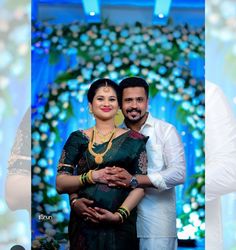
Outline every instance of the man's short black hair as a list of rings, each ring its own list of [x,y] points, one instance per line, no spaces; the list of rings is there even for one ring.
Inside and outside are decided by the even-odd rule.
[[[143,87],[145,90],[145,92],[148,99],[149,91],[149,86],[148,84],[143,78],[139,77],[128,77],[124,79],[120,82],[119,87],[120,85],[121,95],[123,95],[123,90],[126,88],[139,87]]]

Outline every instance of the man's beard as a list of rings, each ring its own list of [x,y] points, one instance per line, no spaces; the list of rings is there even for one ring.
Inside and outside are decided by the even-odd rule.
[[[134,124],[139,122],[139,121],[143,119],[143,118],[146,114],[146,113],[145,111],[144,115],[143,115],[138,118],[133,120],[134,119],[130,119],[126,116],[125,115],[125,120],[130,123]],[[136,112],[141,114],[141,110],[133,108],[134,109],[130,109],[125,112],[130,113],[133,111],[137,111]]]

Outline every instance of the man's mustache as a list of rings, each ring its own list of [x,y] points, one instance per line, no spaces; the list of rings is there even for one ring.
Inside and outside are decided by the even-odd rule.
[[[128,109],[127,112],[128,113],[135,111],[136,112],[141,113],[141,110],[140,110],[136,108],[131,108],[133,109]]]

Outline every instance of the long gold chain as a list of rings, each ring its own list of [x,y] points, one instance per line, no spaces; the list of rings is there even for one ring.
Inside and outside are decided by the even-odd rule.
[[[105,135],[103,134],[98,130],[97,129],[95,125],[94,130],[96,135],[98,135],[98,136],[104,144],[105,142],[110,140],[112,134],[115,132],[116,128],[115,126],[114,129]]]
[[[113,139],[115,135],[116,129],[116,127],[113,132],[114,133],[112,133],[106,149],[103,153],[96,153],[93,151],[93,147],[95,140],[96,134],[96,130],[94,126],[93,131],[92,139],[89,141],[88,148],[88,149],[91,155],[93,155],[95,159],[95,161],[97,164],[101,164],[103,162],[103,158],[104,156],[110,148],[111,148]]]

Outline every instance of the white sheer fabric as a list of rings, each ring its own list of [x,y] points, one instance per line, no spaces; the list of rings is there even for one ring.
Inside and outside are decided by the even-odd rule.
[[[236,121],[222,92],[216,85],[209,82],[206,83],[206,136],[205,140],[206,144],[206,183],[205,181],[206,189],[206,250],[219,250],[223,249],[222,221],[221,220],[221,196],[228,193],[236,191]]]

